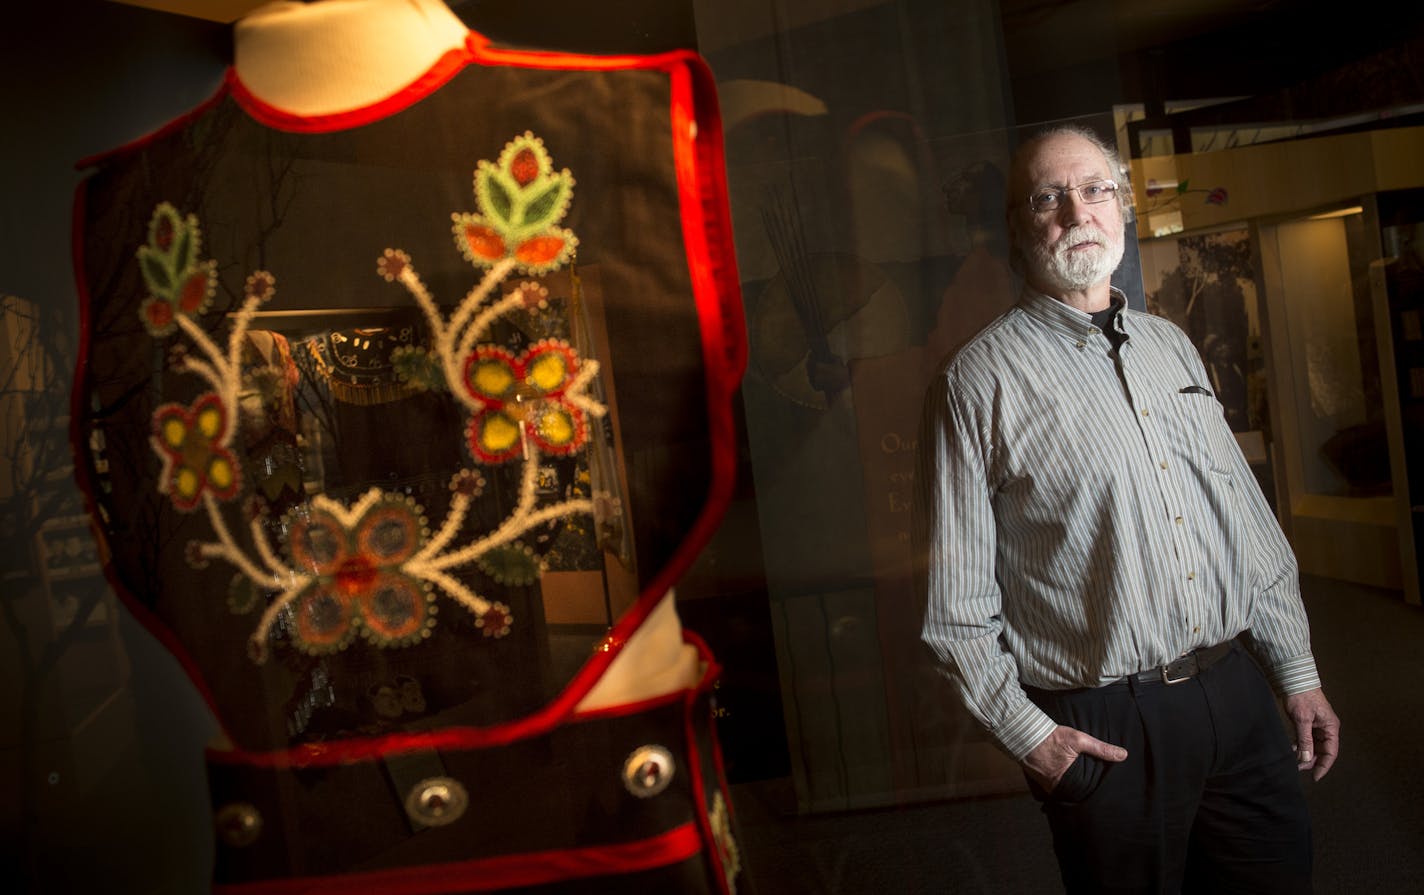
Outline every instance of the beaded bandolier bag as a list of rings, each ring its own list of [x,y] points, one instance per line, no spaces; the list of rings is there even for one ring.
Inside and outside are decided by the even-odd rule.
[[[499,49],[475,33],[404,92],[349,114],[302,118],[263,104],[232,74],[214,99],[146,139],[92,160],[77,201],[76,256],[85,314],[85,343],[77,379],[75,444],[115,588],[187,669],[218,717],[226,743],[207,754],[216,840],[215,889],[226,892],[734,891],[740,869],[708,704],[716,664],[693,635],[702,670],[693,683],[641,700],[588,707],[588,698],[649,618],[715,526],[729,497],[734,456],[730,402],[743,365],[742,320],[728,227],[718,118],[709,73],[692,53],[597,58]]]

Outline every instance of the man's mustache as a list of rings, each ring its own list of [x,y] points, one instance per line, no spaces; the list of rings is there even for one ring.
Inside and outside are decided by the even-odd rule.
[[[1104,231],[1097,227],[1089,225],[1084,225],[1062,235],[1053,245],[1054,254],[1061,254],[1074,246],[1087,242],[1094,242],[1105,249],[1109,244],[1108,236]]]

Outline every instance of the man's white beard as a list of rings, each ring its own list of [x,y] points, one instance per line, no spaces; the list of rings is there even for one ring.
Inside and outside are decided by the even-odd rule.
[[[1063,290],[1081,291],[1108,279],[1121,261],[1124,251],[1124,237],[1120,234],[1110,235],[1095,226],[1083,225],[1066,232],[1053,245],[1035,244],[1031,252],[1031,259],[1045,285]],[[1069,251],[1070,247],[1085,241],[1093,241],[1099,243],[1099,248]]]

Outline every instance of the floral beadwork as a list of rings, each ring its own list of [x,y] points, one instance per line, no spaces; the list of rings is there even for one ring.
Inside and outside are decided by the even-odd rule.
[[[231,435],[227,410],[217,393],[207,392],[189,407],[174,403],[163,405],[154,413],[152,443],[162,462],[159,479],[159,492],[169,495],[176,509],[187,512],[195,509],[205,492],[220,500],[228,500],[237,494],[239,486],[239,464],[226,446]]]
[[[482,556],[478,562],[479,568],[499,584],[511,586],[527,586],[535,583],[544,570],[542,562],[527,545],[516,542],[491,550]]]
[[[150,296],[141,303],[139,313],[144,325],[154,336],[161,337],[173,333],[178,317],[197,315],[207,310],[216,291],[216,263],[200,260],[201,230],[195,215],[181,216],[171,203],[160,203],[149,221],[148,242],[137,250],[137,260]]]
[[[374,490],[349,513],[333,501],[318,499],[287,516],[291,565],[311,575],[308,585],[290,597],[294,612],[293,631],[298,647],[310,653],[332,652],[347,645],[358,632],[380,646],[409,644],[427,636],[434,623],[434,598],[425,582],[402,571],[402,565],[413,556],[429,537],[423,510],[411,500]]]
[[[491,606],[490,610],[479,617],[476,622],[485,637],[494,638],[500,638],[506,636],[511,629],[513,619],[508,607],[501,603],[496,603]]]
[[[572,199],[574,180],[567,168],[555,173],[549,155],[540,139],[528,132],[508,143],[496,162],[480,161],[474,174],[474,191],[479,213],[453,213],[455,244],[470,263],[486,267],[511,258],[526,273],[538,273],[557,269],[571,258],[578,241],[572,232],[553,225],[563,217]]]
[[[559,225],[571,202],[574,179],[566,169],[556,172],[542,142],[528,132],[508,143],[496,162],[479,161],[474,180],[479,214],[453,214],[457,247],[484,274],[446,319],[404,250],[387,248],[377,260],[376,274],[406,287],[426,317],[430,346],[401,345],[388,358],[400,379],[414,391],[447,391],[467,409],[466,439],[475,462],[520,464],[517,505],[483,535],[463,535],[487,483],[477,469],[460,469],[449,482],[450,504],[436,525],[412,499],[373,487],[349,505],[319,493],[286,513],[277,526],[262,507],[246,512],[246,538],[239,538],[219,504],[238,496],[241,470],[231,446],[236,429],[243,347],[256,311],[276,294],[276,277],[259,269],[245,279],[244,302],[232,317],[224,347],[194,320],[214,294],[216,262],[198,260],[201,231],[195,215],[184,217],[167,202],[156,207],[139,260],[151,294],[142,314],[154,337],[180,331],[188,340],[168,352],[173,368],[205,380],[211,388],[190,406],[165,403],[153,415],[151,441],[163,465],[159,488],[179,510],[205,509],[215,540],[190,542],[185,555],[196,569],[220,558],[237,570],[226,597],[233,614],[263,609],[248,644],[254,662],[266,662],[274,632],[286,631],[294,648],[314,655],[344,649],[361,636],[380,648],[413,645],[431,636],[441,593],[469,610],[484,638],[503,638],[517,621],[507,605],[484,598],[451,572],[472,565],[499,585],[526,586],[537,582],[545,566],[519,536],[572,514],[593,514],[594,503],[580,494],[560,498],[540,487],[541,457],[573,455],[589,442],[589,419],[601,418],[607,409],[587,393],[600,366],[560,339],[544,339],[517,355],[486,342],[493,323],[515,311],[537,313],[548,309],[548,291],[531,280],[491,300],[501,282],[517,269],[533,274],[555,270],[572,259],[578,239]]]
[[[521,434],[524,430],[545,454],[566,455],[577,451],[587,441],[587,427],[583,410],[569,398],[569,390],[578,381],[579,357],[567,343],[545,340],[516,357],[496,346],[481,346],[466,361],[464,382],[469,394],[479,406],[468,429],[469,446],[476,459],[493,464],[505,462],[522,454]]]

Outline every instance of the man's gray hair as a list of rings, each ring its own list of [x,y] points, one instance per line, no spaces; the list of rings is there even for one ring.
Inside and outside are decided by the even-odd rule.
[[[1028,209],[1028,194],[1034,185],[1024,183],[1023,165],[1034,147],[1050,139],[1066,136],[1078,137],[1090,143],[1100,151],[1107,162],[1111,178],[1118,183],[1117,199],[1125,222],[1132,220],[1132,195],[1129,171],[1117,151],[1090,128],[1076,124],[1058,124],[1036,132],[1015,149],[1010,164],[1005,212],[1010,246],[1009,259],[1011,268],[1022,274],[1022,261],[1020,245],[1021,222]]]
[[[1119,185],[1118,195],[1121,208],[1126,214],[1131,208],[1131,185],[1128,167],[1123,163],[1117,150],[1104,140],[1093,130],[1085,126],[1074,124],[1058,124],[1036,132],[1015,149],[1010,166],[1009,189],[1006,197],[1007,205],[1006,212],[1011,213],[1026,203],[1028,191],[1035,185],[1023,185],[1021,167],[1033,147],[1050,139],[1066,136],[1074,136],[1089,142],[1099,150],[1107,161],[1111,176]]]

